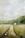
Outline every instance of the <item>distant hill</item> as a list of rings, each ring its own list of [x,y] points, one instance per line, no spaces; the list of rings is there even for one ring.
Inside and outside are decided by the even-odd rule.
[[[21,23],[25,24],[25,16],[20,16],[20,17],[16,19],[16,23]]]
[[[17,18],[12,20],[0,20],[0,24],[12,24],[17,23],[18,24],[22,23],[25,24],[25,16],[21,16]]]

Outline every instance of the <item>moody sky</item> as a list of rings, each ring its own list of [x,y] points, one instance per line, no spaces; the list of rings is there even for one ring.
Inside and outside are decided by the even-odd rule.
[[[25,15],[25,0],[0,0],[0,18],[8,19],[7,18],[9,19],[10,18],[17,18],[15,17]]]

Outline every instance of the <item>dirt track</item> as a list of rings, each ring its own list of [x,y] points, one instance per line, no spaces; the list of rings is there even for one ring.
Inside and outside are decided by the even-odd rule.
[[[15,34],[13,30],[13,25],[4,24],[4,26],[3,23],[0,27],[2,28],[2,26],[4,27],[4,31],[3,32],[10,26],[10,31],[9,29],[10,32],[9,33],[13,35]],[[22,33],[24,29],[25,31],[25,24],[20,24],[22,25],[17,25],[15,26],[16,30],[17,30],[21,29]],[[3,38],[10,38],[6,36],[6,37]],[[16,26],[17,26],[17,27],[16,28]],[[15,38],[15,37],[14,36],[14,38]]]

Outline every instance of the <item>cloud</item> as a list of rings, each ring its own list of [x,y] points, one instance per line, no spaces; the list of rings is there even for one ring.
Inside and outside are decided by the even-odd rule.
[[[0,15],[1,19],[2,17],[5,18],[16,18],[16,16],[23,15],[25,15],[25,7],[24,0],[5,0],[0,3],[1,4],[0,7]]]

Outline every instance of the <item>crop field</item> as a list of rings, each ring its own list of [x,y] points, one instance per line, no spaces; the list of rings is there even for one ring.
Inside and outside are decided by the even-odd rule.
[[[5,33],[6,31],[9,28],[9,30],[7,31],[8,33],[7,33],[9,35],[9,38],[10,38],[10,35],[15,36],[14,30],[13,30],[13,25],[10,24],[0,24],[0,34],[2,34]],[[10,28],[9,27],[10,27]],[[7,38],[7,37],[6,37]]]
[[[1,37],[3,35],[4,32],[6,34],[5,31],[9,28],[9,30],[7,31],[7,34],[8,36],[7,36],[6,37],[4,36],[4,38],[20,38],[21,35],[23,36],[23,38],[25,38],[25,24],[19,24],[19,25],[11,25],[11,24],[0,24],[0,34],[1,34]],[[14,31],[14,30],[16,30]],[[9,27],[10,27],[10,28]],[[16,32],[16,33],[15,33]],[[17,34],[17,35],[16,35]]]

